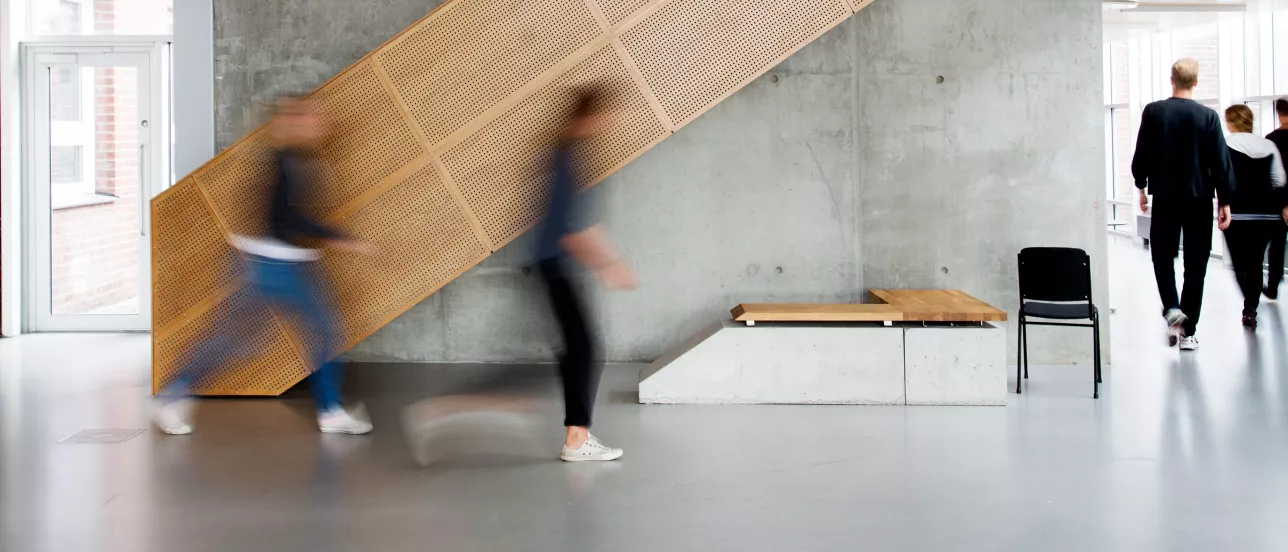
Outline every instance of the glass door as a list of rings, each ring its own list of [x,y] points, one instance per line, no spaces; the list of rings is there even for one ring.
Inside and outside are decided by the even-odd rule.
[[[29,169],[27,175],[32,225],[28,245],[31,271],[29,329],[33,331],[94,331],[147,330],[150,325],[150,257],[147,201],[165,186],[165,141],[158,53],[155,48],[78,47],[73,50],[52,48],[29,53],[24,71],[30,93],[26,106]]]

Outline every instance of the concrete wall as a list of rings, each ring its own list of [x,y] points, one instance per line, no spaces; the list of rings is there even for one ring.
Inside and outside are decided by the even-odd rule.
[[[1105,229],[1096,204],[1103,199],[1103,131],[1100,110],[1100,10],[1096,3],[1040,0],[1018,4],[1004,0],[880,0],[648,153],[589,194],[614,240],[640,272],[642,288],[632,293],[592,295],[608,360],[648,361],[745,301],[857,301],[866,287],[956,287],[1008,308],[1015,308],[1015,253],[1026,244],[1076,244],[1104,259]],[[319,84],[431,8],[434,2],[327,0],[215,0],[216,123],[220,148],[228,145],[257,120],[257,101]],[[550,359],[556,335],[535,274],[527,273],[533,243],[524,236],[347,353],[354,360],[523,361]],[[1090,350],[1061,340],[1047,343],[1034,331],[1033,362],[1085,361]],[[1098,286],[1104,288],[1104,267],[1099,265]]]

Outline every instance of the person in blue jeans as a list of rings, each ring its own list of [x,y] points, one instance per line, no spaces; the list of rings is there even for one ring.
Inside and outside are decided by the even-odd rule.
[[[318,341],[322,346],[313,348],[309,366],[315,370],[309,381],[317,404],[319,429],[327,433],[364,434],[373,430],[370,422],[345,410],[342,405],[337,366],[331,359],[338,345],[338,322],[313,263],[320,258],[320,251],[300,244],[303,239],[321,240],[338,249],[363,254],[370,252],[371,246],[320,223],[298,208],[294,200],[307,185],[312,153],[326,136],[328,127],[322,111],[308,99],[291,97],[280,100],[269,126],[277,168],[277,178],[271,192],[266,231],[262,236],[234,236],[231,241],[248,260],[248,283],[263,302],[298,325],[302,333]],[[192,432],[190,413],[193,402],[187,395],[196,381],[204,375],[216,372],[243,355],[247,341],[238,336],[223,334],[197,344],[186,354],[179,377],[161,392],[153,412],[156,425],[167,434],[187,434]],[[248,328],[253,332],[262,328]]]

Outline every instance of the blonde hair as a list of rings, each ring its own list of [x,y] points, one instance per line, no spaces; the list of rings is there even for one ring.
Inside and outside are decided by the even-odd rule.
[[[1235,104],[1226,109],[1225,113],[1226,119],[1234,132],[1245,132],[1249,133],[1253,132],[1254,126],[1254,115],[1251,109],[1247,106],[1243,104]]]
[[[1188,58],[1184,58],[1175,62],[1172,67],[1171,78],[1174,86],[1179,89],[1186,90],[1194,88],[1197,84],[1199,72],[1199,64],[1196,60]]]

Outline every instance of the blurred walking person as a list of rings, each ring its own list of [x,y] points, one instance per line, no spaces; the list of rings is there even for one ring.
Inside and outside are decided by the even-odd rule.
[[[1281,228],[1272,233],[1267,260],[1267,280],[1263,293],[1267,300],[1272,302],[1277,300],[1278,291],[1285,274],[1285,249],[1288,244],[1288,223]],[[1288,99],[1277,99],[1275,105],[1279,126],[1265,137],[1275,144],[1282,157],[1285,151],[1288,151]]]
[[[1149,210],[1149,194],[1154,198],[1150,236],[1152,259],[1166,324],[1168,345],[1194,351],[1199,345],[1196,334],[1202,303],[1204,280],[1211,250],[1213,199],[1215,193],[1218,205],[1218,229],[1225,230],[1230,224],[1230,199],[1234,184],[1229,154],[1221,128],[1220,117],[1216,112],[1193,101],[1193,90],[1198,83],[1199,64],[1191,59],[1181,59],[1172,66],[1173,97],[1146,105],[1143,111],[1132,168],[1142,212]],[[1174,263],[1179,251],[1182,233],[1185,241],[1183,289],[1178,299]]]
[[[538,251],[539,267],[555,315],[561,328],[564,350],[559,366],[565,405],[565,440],[560,459],[567,461],[610,461],[622,457],[623,450],[606,446],[589,432],[599,377],[598,371],[594,366],[594,338],[587,319],[584,300],[568,272],[569,257],[592,271],[603,285],[612,289],[630,289],[636,286],[635,274],[608,242],[601,227],[587,223],[576,188],[581,180],[575,160],[578,144],[603,132],[611,122],[612,114],[603,111],[603,97],[597,88],[585,88],[576,93],[571,115],[564,127],[554,152],[547,216],[538,233]]]
[[[296,201],[309,187],[322,184],[310,180],[312,158],[329,131],[325,116],[316,104],[305,98],[290,97],[279,100],[269,126],[278,176],[269,195],[267,230],[263,236],[234,236],[232,242],[248,259],[248,279],[258,295],[272,307],[299,325],[301,332],[323,343],[308,360],[313,371],[310,381],[316,404],[319,430],[326,433],[363,434],[372,430],[371,424],[342,408],[337,364],[329,360],[339,345],[337,317],[313,263],[320,258],[320,251],[301,244],[301,240],[321,240],[333,247],[355,253],[368,253],[371,247],[315,220],[300,209]],[[153,412],[155,422],[162,431],[171,434],[191,434],[190,412],[193,402],[187,395],[198,378],[244,356],[246,344],[229,335],[220,335],[195,345],[186,355],[179,377],[162,391]]]
[[[1263,265],[1268,247],[1276,234],[1283,234],[1288,216],[1288,209],[1285,194],[1286,175],[1279,149],[1272,141],[1252,134],[1254,127],[1254,114],[1247,105],[1239,104],[1229,107],[1225,112],[1227,126],[1230,133],[1227,141],[1235,179],[1234,192],[1231,199],[1232,222],[1224,232],[1236,278],[1244,296],[1242,325],[1253,330],[1257,325],[1257,311],[1263,288]]]

